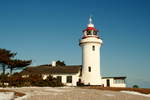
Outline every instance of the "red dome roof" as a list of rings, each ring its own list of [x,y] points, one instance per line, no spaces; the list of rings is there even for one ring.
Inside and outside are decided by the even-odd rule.
[[[83,31],[91,30],[98,31],[96,28],[92,27],[88,27],[84,30]]]

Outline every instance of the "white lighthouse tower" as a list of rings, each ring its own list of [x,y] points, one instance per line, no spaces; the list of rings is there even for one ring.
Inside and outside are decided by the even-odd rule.
[[[89,24],[88,24],[86,29],[82,31],[84,32],[82,33],[84,33],[79,45],[82,47],[82,75],[81,82],[82,82],[86,85],[100,85],[102,84],[101,80],[100,67],[100,48],[102,44],[102,40],[100,38],[97,33],[98,33],[98,30],[95,28],[93,22],[92,24],[92,19],[90,16],[89,20]]]

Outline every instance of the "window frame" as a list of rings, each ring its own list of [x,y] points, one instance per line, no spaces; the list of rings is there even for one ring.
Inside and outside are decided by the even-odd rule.
[[[125,80],[123,79],[114,79],[114,83],[117,84],[125,84]]]
[[[67,76],[66,79],[66,83],[72,83],[72,76]]]
[[[88,67],[88,72],[91,72],[91,66]]]
[[[92,46],[92,51],[95,51],[95,45]]]

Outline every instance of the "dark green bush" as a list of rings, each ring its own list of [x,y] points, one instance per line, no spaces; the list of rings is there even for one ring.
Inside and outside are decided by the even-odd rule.
[[[2,80],[3,82],[8,84],[8,86],[13,87],[11,86],[16,87],[31,86],[38,86],[42,87],[47,86],[53,87],[62,86],[64,85],[57,79],[52,77],[53,76],[48,76],[47,79],[43,80],[41,75],[34,75],[36,74],[32,75],[31,75],[28,77],[23,78],[22,75],[18,74],[14,74],[10,76],[9,75],[5,76],[5,81],[3,80],[2,79],[0,75],[0,86],[2,86]]]
[[[133,88],[139,88],[139,86],[137,85],[133,85]]]

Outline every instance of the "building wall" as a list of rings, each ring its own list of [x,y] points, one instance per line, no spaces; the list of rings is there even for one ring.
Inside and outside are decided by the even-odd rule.
[[[63,78],[61,79],[63,84],[69,86],[77,86],[77,83],[79,79],[79,73],[75,74],[57,74],[51,75],[56,78],[57,76],[61,76]],[[67,76],[72,76],[72,83],[67,83]]]
[[[125,82],[123,83],[115,83],[115,79],[113,78],[105,78],[107,79],[102,79],[102,85],[103,83],[104,87],[107,87],[107,81],[108,79],[110,83],[110,87],[126,87],[126,83]],[[126,81],[124,79],[121,80]]]
[[[80,77],[78,76],[80,76],[80,72],[79,72],[75,74],[53,74],[51,75],[55,78],[57,78],[57,76],[61,76],[62,78],[61,77],[61,81],[64,85],[71,86],[77,86],[77,82],[78,82]],[[72,76],[72,83],[67,83],[67,76]],[[42,77],[44,81],[49,75],[50,74],[43,74]],[[21,76],[23,77],[26,78],[24,77],[29,77],[29,75],[25,75]]]
[[[92,38],[87,38],[83,39],[80,41],[80,45],[82,48],[82,63],[83,67],[82,72],[82,82],[86,85],[101,85],[101,81],[100,68],[100,48],[101,44],[99,43],[103,42],[99,39],[91,37]],[[89,72],[89,67],[91,67],[91,72]],[[95,48],[95,50],[92,49],[93,45]]]

